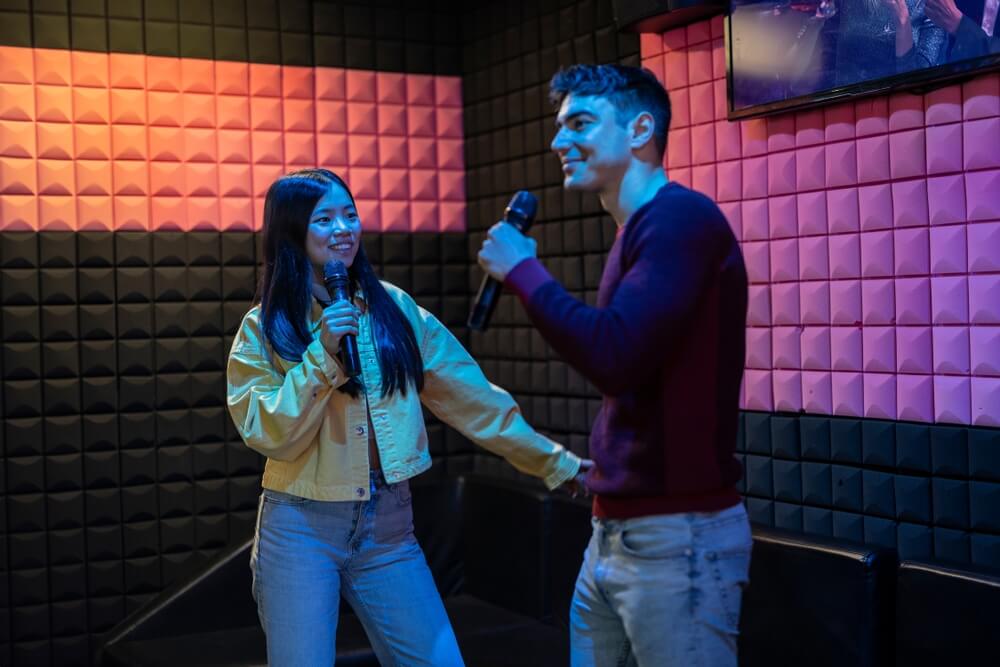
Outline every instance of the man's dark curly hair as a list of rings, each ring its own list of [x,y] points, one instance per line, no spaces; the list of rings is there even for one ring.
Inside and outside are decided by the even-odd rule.
[[[561,69],[551,78],[549,99],[558,108],[568,95],[605,97],[615,108],[617,122],[624,124],[639,112],[646,111],[652,115],[655,123],[654,139],[661,161],[666,148],[667,137],[671,116],[670,100],[667,92],[649,69],[617,65],[592,65],[580,64]]]

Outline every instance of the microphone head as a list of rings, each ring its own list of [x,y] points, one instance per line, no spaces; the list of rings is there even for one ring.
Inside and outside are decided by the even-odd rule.
[[[530,192],[522,190],[515,193],[504,212],[504,218],[507,222],[511,222],[520,227],[523,227],[522,231],[526,231],[526,228],[531,225],[537,212],[538,199]]]
[[[324,283],[337,282],[348,282],[348,271],[343,261],[338,260],[330,260],[324,264]]]

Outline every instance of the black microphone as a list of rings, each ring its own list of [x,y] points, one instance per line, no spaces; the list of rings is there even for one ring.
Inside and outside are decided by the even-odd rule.
[[[483,279],[467,323],[469,329],[484,331],[488,328],[489,321],[495,308],[502,290],[502,283],[494,279],[487,274]],[[504,212],[503,221],[513,226],[523,234],[527,234],[532,224],[537,211],[537,199],[531,192],[520,190],[513,196]]]
[[[352,303],[350,291],[350,282],[347,269],[344,263],[338,260],[331,260],[324,265],[324,283],[332,302],[343,300]],[[360,359],[355,335],[343,335],[340,341],[339,357],[347,375],[352,378],[360,375],[361,371]]]

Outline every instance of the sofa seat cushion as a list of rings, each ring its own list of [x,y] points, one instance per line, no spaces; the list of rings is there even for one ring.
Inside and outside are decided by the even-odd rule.
[[[568,638],[563,631],[524,615],[518,614],[468,595],[457,595],[446,599],[445,604],[468,667],[549,666],[568,663]],[[267,667],[265,635],[259,626],[254,626],[160,638],[119,642],[105,651],[105,664],[126,667],[173,667],[180,664],[190,667]],[[360,621],[354,614],[342,614],[337,633],[337,665],[347,667],[378,666],[377,661]]]
[[[447,599],[445,603],[467,667],[554,667],[568,664],[568,635],[564,630],[468,595],[458,595]]]
[[[177,665],[192,667],[267,667],[265,635],[259,626],[248,627],[189,634],[160,638],[120,642],[105,649],[105,664],[126,667],[173,667]],[[337,636],[337,665],[346,667],[379,666],[359,620],[352,614],[343,614],[340,619]]]

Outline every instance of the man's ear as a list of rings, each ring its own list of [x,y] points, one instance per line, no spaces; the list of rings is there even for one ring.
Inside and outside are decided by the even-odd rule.
[[[632,150],[639,150],[645,146],[654,139],[655,131],[656,127],[655,120],[652,114],[646,111],[642,111],[635,116],[629,124],[630,133],[631,133],[630,143]]]

